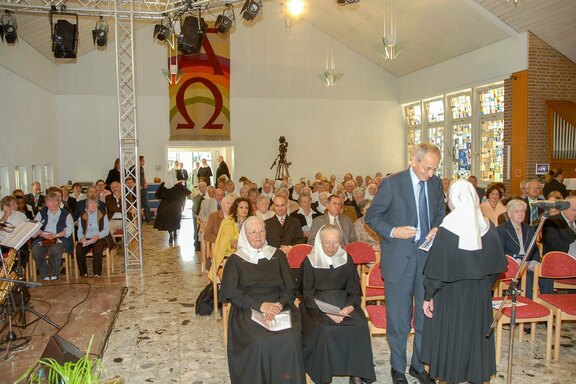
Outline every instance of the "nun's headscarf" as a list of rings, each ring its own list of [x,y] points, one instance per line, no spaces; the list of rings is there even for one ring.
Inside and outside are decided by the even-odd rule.
[[[329,269],[332,265],[335,269],[347,263],[347,252],[339,245],[338,249],[334,255],[330,257],[324,251],[322,245],[321,235],[324,230],[333,230],[340,231],[337,227],[330,225],[323,225],[317,233],[315,238],[313,250],[308,254],[308,258],[314,268]]]
[[[264,241],[263,246],[259,249],[253,248],[249,243],[246,231],[256,223],[260,223],[262,228],[265,228],[264,223],[261,219],[256,216],[252,216],[247,218],[242,227],[240,233],[235,254],[241,258],[253,264],[257,264],[259,260],[265,258],[270,260],[273,255],[276,251],[276,248],[268,245],[265,239],[265,233],[264,236]],[[253,227],[249,230],[254,230]]]
[[[165,188],[167,188],[169,189],[173,187],[178,182],[175,169],[170,169],[167,174],[164,183]]]
[[[448,200],[449,206],[452,210],[444,219],[441,226],[445,228],[459,237],[459,249],[471,251],[482,249],[481,237],[489,230],[489,224],[482,214],[479,205],[479,199],[476,191],[472,184],[465,180],[461,179],[451,183],[449,191],[449,196]]]

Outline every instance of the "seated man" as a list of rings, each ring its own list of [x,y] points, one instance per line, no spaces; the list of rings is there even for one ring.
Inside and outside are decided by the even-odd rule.
[[[60,188],[62,197],[62,204],[66,207],[67,207],[68,211],[72,213],[75,211],[76,203],[76,199],[70,195],[70,193],[67,186],[63,184]]]
[[[273,208],[275,212],[275,216],[270,218],[265,221],[266,233],[266,239],[268,244],[281,250],[286,254],[290,251],[291,246],[304,243],[305,239],[301,227],[299,220],[296,219],[287,215],[287,198],[281,195],[277,195],[273,201]]]
[[[42,223],[42,225],[32,242],[32,255],[39,269],[40,277],[44,280],[55,280],[59,278],[62,256],[64,252],[72,254],[73,250],[72,234],[74,229],[74,223],[71,214],[67,211],[60,208],[60,195],[54,192],[50,192],[46,197],[46,206],[39,211],[34,219]],[[47,253],[49,255],[50,269],[46,260]]]
[[[313,245],[318,231],[321,227],[327,224],[331,224],[337,226],[341,232],[341,244],[344,246],[351,242],[355,241],[356,239],[353,229],[353,225],[350,218],[342,214],[343,199],[335,195],[331,195],[328,199],[326,211],[322,216],[316,217],[313,221],[310,231],[310,234],[308,240],[308,244]]]
[[[276,196],[284,196],[287,202],[287,211],[289,215],[294,212],[298,210],[300,208],[297,202],[289,199],[289,192],[288,188],[286,188],[280,187],[276,192]]]
[[[72,184],[72,191],[71,195],[78,203],[78,201],[86,199],[86,195],[83,193],[82,192],[82,185],[79,183],[77,182]]]
[[[108,245],[107,237],[109,234],[109,222],[105,212],[98,209],[98,200],[89,197],[86,201],[87,210],[80,216],[78,227],[77,233],[78,241],[76,248],[76,255],[80,276],[87,277],[86,255],[92,250],[93,256],[93,271],[94,277],[99,277],[102,273],[102,262],[103,254]]]
[[[311,206],[312,206],[313,209],[322,214],[324,214],[327,206],[328,204],[328,199],[330,195],[328,192],[322,192],[318,194],[318,200],[317,202],[313,202]],[[313,201],[313,196],[312,199]]]
[[[107,216],[109,221],[109,230],[112,235],[119,231],[121,233],[123,229],[122,216],[122,197],[121,184],[115,181],[110,184],[110,188],[112,193],[106,197],[105,205],[106,205]]]
[[[216,211],[221,208],[221,202],[224,196],[224,191],[219,188],[214,188],[211,186],[208,188],[209,194],[211,189],[214,189],[214,198],[205,199],[202,203],[200,209],[199,213],[198,218],[202,223],[207,223],[208,218],[211,213]]]
[[[31,188],[32,186],[32,192],[24,196],[26,204],[28,204],[32,209],[35,216],[40,209],[44,208],[45,202],[45,196],[41,194],[41,186],[39,182],[33,182]]]
[[[82,214],[82,213],[86,211],[86,201],[88,198],[99,199],[99,195],[96,186],[88,186],[86,194],[87,198],[83,200],[77,201],[75,209],[73,215],[74,222],[76,222]],[[100,201],[98,209],[106,213],[106,207],[104,202]]]
[[[544,223],[542,232],[543,252],[544,255],[551,251],[559,251],[568,253],[570,246],[576,242],[576,195],[568,195],[565,200],[570,202],[570,207],[562,211],[558,214],[549,217]]]

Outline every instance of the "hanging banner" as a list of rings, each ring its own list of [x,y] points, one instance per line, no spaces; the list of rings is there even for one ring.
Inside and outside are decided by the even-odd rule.
[[[169,65],[177,62],[181,73],[176,76],[171,76],[175,83],[169,85],[170,108],[170,141],[217,141],[230,140],[230,43],[229,34],[218,34],[211,20],[199,54],[184,56],[177,51],[169,57]],[[176,58],[174,54],[180,54]]]

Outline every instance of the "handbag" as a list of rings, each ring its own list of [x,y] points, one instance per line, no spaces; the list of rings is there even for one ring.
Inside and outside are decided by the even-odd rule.
[[[57,241],[57,239],[55,238],[51,239],[42,239],[41,243],[42,245],[42,247],[48,248],[54,245],[56,245]]]
[[[213,311],[214,304],[213,287],[212,283],[210,283],[201,291],[196,300],[195,307],[195,314],[202,316],[206,316],[210,315]],[[221,309],[221,304],[219,304],[219,309]]]

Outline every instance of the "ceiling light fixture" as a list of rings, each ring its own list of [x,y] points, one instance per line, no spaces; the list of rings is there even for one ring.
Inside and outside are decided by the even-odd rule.
[[[106,47],[107,43],[107,35],[109,28],[107,23],[101,15],[98,21],[96,23],[95,28],[92,32],[93,39],[93,43],[99,47]]]
[[[182,25],[180,34],[178,37],[178,50],[185,56],[196,54],[200,52],[207,31],[208,25],[200,15],[196,16],[190,16],[186,17]]]
[[[155,24],[153,38],[159,41],[164,42],[168,38],[174,33],[171,19],[166,15],[165,15],[160,24]]]
[[[226,8],[223,10],[222,14],[217,17],[214,28],[220,33],[223,34],[229,32],[235,20],[235,15],[233,6],[229,3],[225,4]]]
[[[260,11],[262,7],[262,5],[261,0],[246,0],[246,1],[243,6],[241,12],[243,18],[247,21],[251,21],[257,16]]]
[[[397,28],[395,13],[390,3],[390,30],[388,33],[386,20],[387,18],[385,13],[384,16],[384,36],[382,37],[382,41],[384,45],[384,53],[382,56],[387,60],[394,60],[400,53],[397,49],[397,33],[396,26]]]
[[[56,11],[56,7],[54,5],[49,13],[49,17],[51,29],[52,50],[55,58],[77,58],[78,32],[78,14],[67,13],[64,4],[61,8],[60,12]],[[70,16],[75,18],[76,23],[74,24],[65,19],[59,19],[53,24],[53,14],[56,14],[60,16]]]
[[[342,6],[350,4],[358,3],[361,0],[336,0],[338,5]]]
[[[339,79],[343,77],[344,73],[340,73],[336,72],[335,63],[335,43],[334,39],[326,37],[326,42],[327,48],[325,68],[324,72],[319,77],[326,87],[333,87]]]
[[[294,16],[298,16],[303,13],[304,7],[304,1],[302,0],[288,0],[286,3],[286,8],[288,12],[289,15]]]
[[[4,41],[9,44],[14,44],[17,40],[17,24],[15,16],[10,11],[6,10],[4,15],[0,18],[0,38]]]

